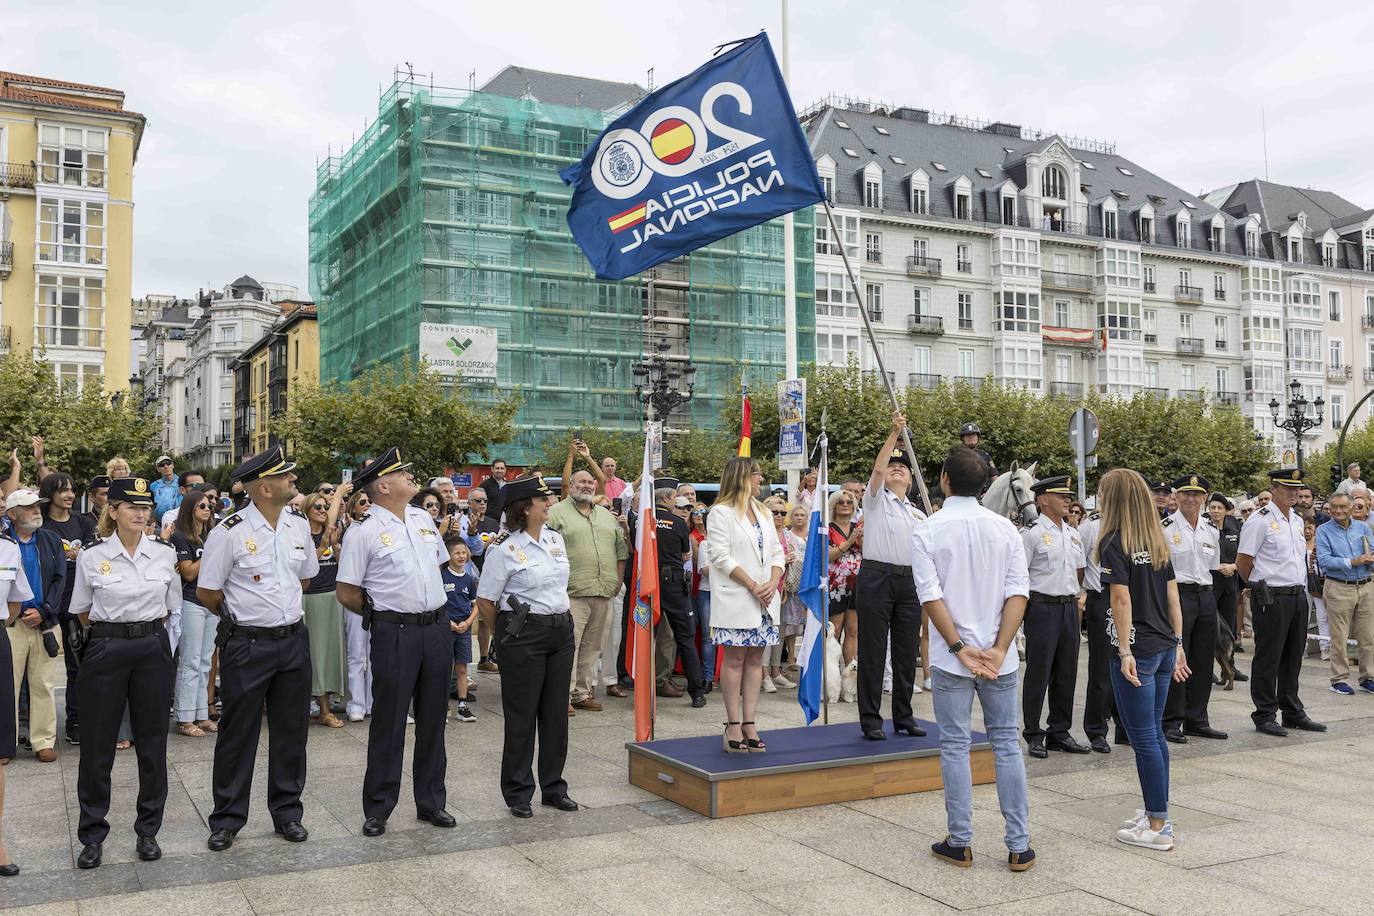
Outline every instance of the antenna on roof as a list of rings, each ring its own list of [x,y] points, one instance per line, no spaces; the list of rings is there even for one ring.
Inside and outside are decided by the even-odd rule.
[[[469,74],[469,91],[476,91],[476,69],[474,68]]]
[[[1267,145],[1267,128],[1265,112],[1265,107],[1261,105],[1262,134],[1264,157],[1265,175],[1266,181],[1269,181],[1269,163]]]
[[[652,92],[654,88],[654,68],[650,67],[647,72],[647,87],[650,92]]]
[[[413,64],[405,60],[404,64],[407,69],[407,80],[412,83],[414,80]]]

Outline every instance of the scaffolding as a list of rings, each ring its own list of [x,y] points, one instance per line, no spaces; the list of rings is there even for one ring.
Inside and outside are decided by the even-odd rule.
[[[496,329],[500,355],[495,383],[468,383],[463,395],[491,402],[515,391],[523,398],[508,459],[518,465],[540,461],[544,436],[582,427],[638,431],[643,419],[630,368],[659,342],[669,343],[668,356],[697,366],[696,397],[670,419],[670,428],[718,429],[724,400],[735,397],[735,380],[746,371],[751,384],[768,384],[783,375],[783,220],[755,227],[625,281],[599,281],[571,237],[565,221],[570,192],[557,173],[580,157],[613,115],[595,109],[566,107],[474,91],[437,88],[401,78],[381,95],[378,117],[347,151],[320,162],[309,214],[310,285],[319,313],[322,379],[349,380],[373,365],[418,357],[420,322],[468,324]],[[814,361],[814,217],[807,209],[796,214],[798,349],[801,363]]]

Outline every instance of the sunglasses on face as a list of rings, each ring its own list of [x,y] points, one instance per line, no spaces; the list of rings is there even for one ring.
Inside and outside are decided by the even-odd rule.
[[[321,487],[320,490],[321,493],[328,495],[332,494],[336,492],[336,488],[331,486],[327,487]]]
[[[772,516],[784,518],[790,513],[785,510],[772,510]]]
[[[698,517],[702,517],[706,515],[706,510],[693,510],[691,513],[692,516]]]
[[[435,502],[431,501],[427,501],[422,505],[426,510],[430,510],[439,508],[439,504]]]
[[[313,511],[327,511],[328,507],[326,503],[317,503],[311,507]]]

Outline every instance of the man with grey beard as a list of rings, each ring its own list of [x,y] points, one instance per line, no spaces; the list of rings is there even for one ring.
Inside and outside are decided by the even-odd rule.
[[[610,620],[612,600],[620,587],[629,553],[628,545],[614,514],[594,502],[598,480],[604,479],[601,469],[591,456],[588,447],[578,438],[570,443],[562,484],[564,498],[550,510],[547,524],[563,536],[569,567],[568,593],[571,604],[576,654],[571,680],[569,716],[576,709],[598,711],[603,707],[595,698],[595,671]],[[572,470],[576,458],[582,459],[589,469]]]

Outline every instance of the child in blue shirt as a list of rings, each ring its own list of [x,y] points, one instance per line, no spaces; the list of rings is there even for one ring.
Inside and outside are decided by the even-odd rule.
[[[453,641],[453,653],[458,702],[452,717],[461,722],[477,721],[469,706],[467,667],[471,661],[472,639],[471,629],[476,620],[475,600],[478,580],[471,562],[470,550],[459,533],[455,532],[445,537],[444,542],[449,554],[449,562],[440,568],[446,596],[446,605]]]

